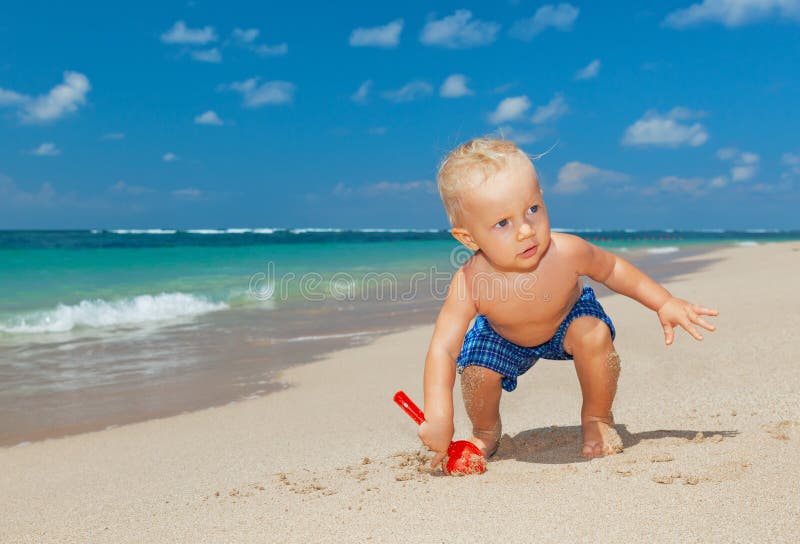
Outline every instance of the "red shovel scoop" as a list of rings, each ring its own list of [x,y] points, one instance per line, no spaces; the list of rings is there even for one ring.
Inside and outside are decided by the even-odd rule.
[[[442,469],[447,474],[457,474],[461,475],[476,474],[482,474],[486,469],[486,462],[479,448],[471,442],[464,440],[451,442],[448,448],[447,453],[442,463]],[[416,404],[402,391],[398,391],[392,399],[419,425],[425,420],[424,414]]]

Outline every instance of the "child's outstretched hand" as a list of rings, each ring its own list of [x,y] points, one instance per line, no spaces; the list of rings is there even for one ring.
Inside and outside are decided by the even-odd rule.
[[[703,337],[695,326],[698,325],[710,331],[714,331],[715,327],[707,322],[701,317],[702,315],[715,316],[719,314],[718,310],[708,308],[688,302],[688,301],[672,297],[661,306],[657,313],[662,325],[665,336],[665,342],[668,346],[672,344],[674,339],[674,327],[679,325],[697,340],[702,340]]]

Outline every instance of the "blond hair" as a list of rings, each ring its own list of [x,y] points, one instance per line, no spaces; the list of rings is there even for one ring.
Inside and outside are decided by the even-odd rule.
[[[493,137],[483,137],[470,140],[462,144],[450,152],[444,159],[440,165],[437,176],[438,189],[448,217],[452,226],[458,226],[461,216],[461,196],[464,190],[476,187],[505,167],[509,158],[518,154],[527,157],[513,142]]]

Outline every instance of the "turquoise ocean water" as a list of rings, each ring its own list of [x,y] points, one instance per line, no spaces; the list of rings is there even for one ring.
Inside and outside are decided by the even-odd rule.
[[[274,373],[290,364],[310,360],[327,350],[362,342],[388,331],[433,320],[451,273],[471,254],[455,242],[446,231],[298,229],[208,229],[192,231],[149,229],[105,231],[0,231],[0,415],[0,444],[145,418],[212,405],[275,389]],[[634,231],[569,231],[601,246],[630,255],[635,262],[645,256],[672,259],[711,245],[730,244],[748,245],[800,239],[800,231]]]
[[[256,307],[275,311],[281,303],[302,299],[309,294],[301,289],[300,280],[286,280],[275,304],[268,301],[270,274],[270,262],[275,281],[288,275],[321,274],[322,280],[316,287],[317,294],[330,294],[325,282],[349,274],[356,280],[368,272],[395,274],[400,282],[417,272],[437,266],[440,271],[451,270],[461,256],[452,257],[450,253],[457,245],[446,231],[297,229],[210,229],[191,231],[152,229],[146,230],[88,231],[0,231],[0,337],[150,323],[229,309]],[[601,246],[632,251],[675,251],[683,247],[719,243],[754,243],[798,239],[800,231],[718,231],[571,231]]]

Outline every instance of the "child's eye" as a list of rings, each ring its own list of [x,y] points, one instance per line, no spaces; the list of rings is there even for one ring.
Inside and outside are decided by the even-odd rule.
[[[538,210],[538,205],[533,205],[535,206],[531,206],[528,211],[531,214],[536,213]]]
[[[495,224],[495,227],[501,228],[505,227],[508,223],[508,219],[504,219]]]

